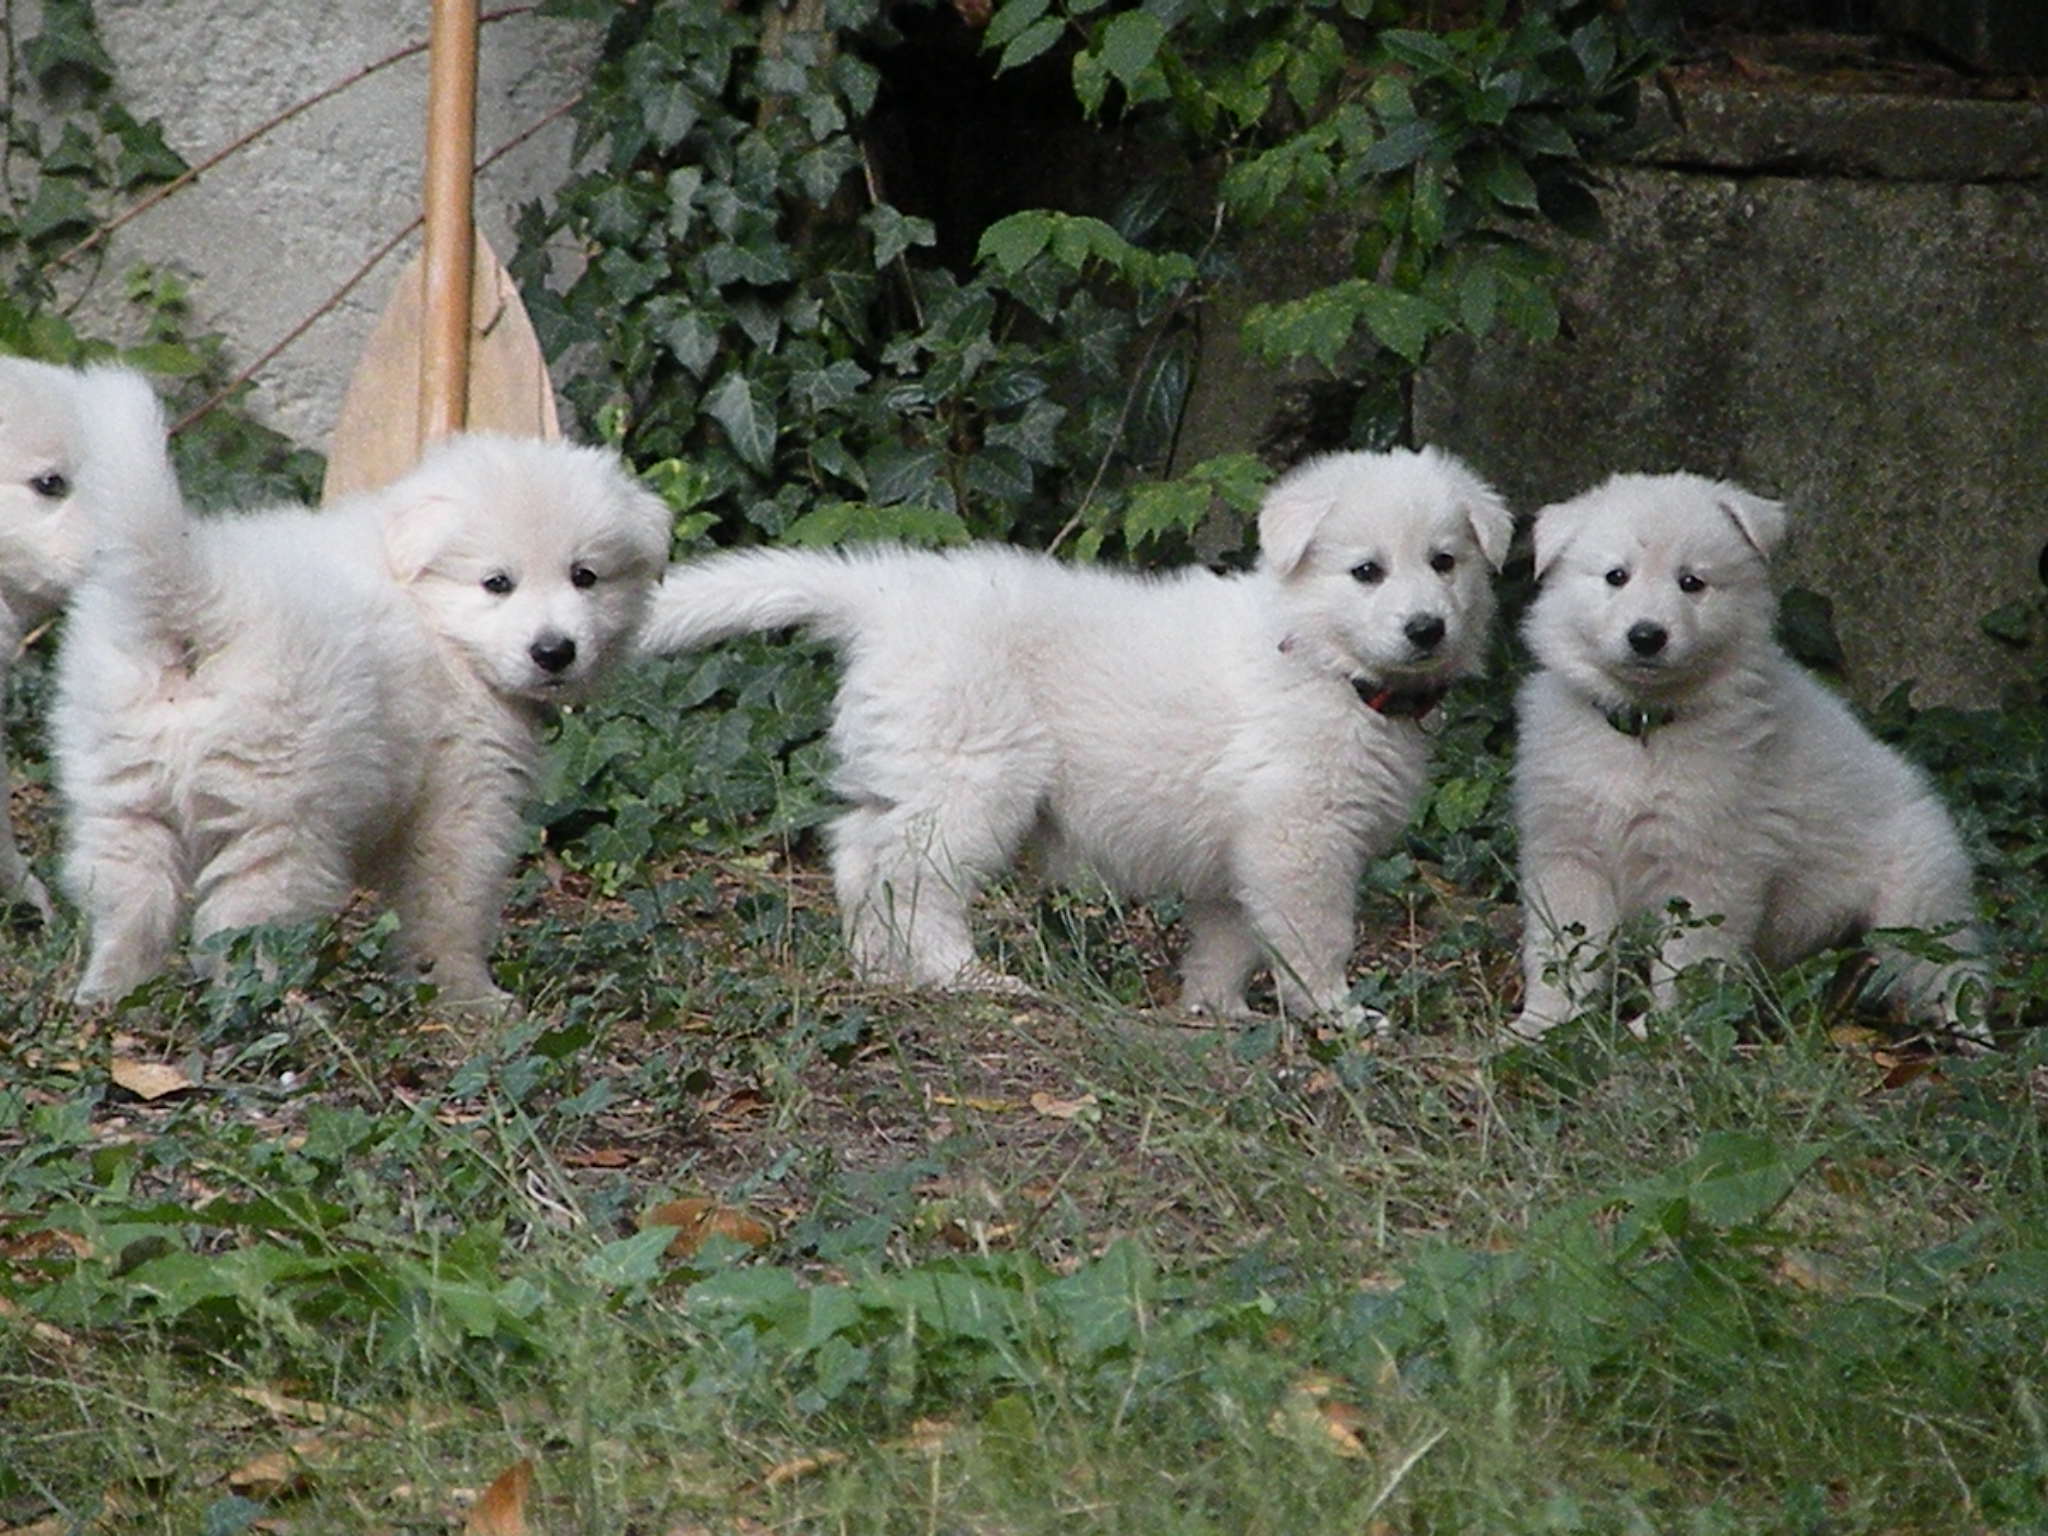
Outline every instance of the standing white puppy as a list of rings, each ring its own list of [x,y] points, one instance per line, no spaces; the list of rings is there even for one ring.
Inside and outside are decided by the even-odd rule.
[[[93,542],[90,513],[79,491],[81,463],[87,453],[86,424],[125,375],[110,369],[76,370],[12,357],[0,359],[0,689],[25,637],[35,627],[55,615],[86,570]],[[53,914],[48,895],[17,849],[11,823],[4,763],[0,765],[0,897],[31,903],[47,922]]]
[[[1615,476],[1587,494],[1539,513],[1534,535],[1539,591],[1524,632],[1541,667],[1521,689],[1515,788],[1526,916],[1524,1009],[1510,1028],[1530,1039],[1571,1016],[1604,978],[1607,945],[1618,922],[1684,901],[1695,920],[1665,942],[1651,981],[1658,1005],[1669,1003],[1675,972],[1696,961],[1750,955],[1780,966],[1875,928],[1949,928],[1953,948],[1974,952],[1970,866],[1950,818],[1922,773],[1867,733],[1840,700],[1788,658],[1772,638],[1776,606],[1766,566],[1786,527],[1783,508],[1725,483],[1676,474]],[[1945,965],[1893,955],[1890,982],[1914,1011],[1956,1023],[1966,984],[1982,977],[1974,960]]]
[[[1244,985],[1261,960],[1272,963],[1284,1009],[1336,1011],[1345,1003],[1357,881],[1367,858],[1389,847],[1411,814],[1429,757],[1419,720],[1452,680],[1480,669],[1492,610],[1491,576],[1509,544],[1512,519],[1492,491],[1454,458],[1427,450],[1329,456],[1299,467],[1272,486],[1259,515],[1261,562],[1251,574],[1223,577],[1195,567],[1154,578],[1076,566],[998,545],[928,553],[887,546],[836,552],[769,550],[731,553],[672,567],[657,597],[642,647],[666,653],[746,632],[802,624],[840,647],[847,665],[832,733],[847,810],[832,829],[835,884],[854,961],[867,976],[929,986],[1016,989],[975,959],[966,914],[976,891],[1028,847],[1048,857],[1055,876],[1083,862],[1126,893],[1182,892],[1191,932],[1183,969],[1185,1007],[1228,1017],[1244,1013]]]
[[[237,516],[188,518],[164,456],[164,424],[148,386],[134,377],[96,413],[83,476],[100,524],[100,551],[75,600],[60,661],[53,733],[68,822],[67,884],[91,922],[81,999],[118,997],[161,969],[188,909],[194,939],[255,924],[306,919],[340,908],[359,884],[380,890],[395,904],[411,956],[451,1003],[500,1001],[486,963],[547,707],[578,696],[625,648],[667,554],[670,514],[605,451],[481,434],[444,440],[394,486],[317,512],[296,506]]]

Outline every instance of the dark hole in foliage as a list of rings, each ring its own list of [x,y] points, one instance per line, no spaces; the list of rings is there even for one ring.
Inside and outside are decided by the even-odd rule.
[[[998,53],[982,49],[983,31],[964,22],[952,5],[898,5],[890,15],[902,41],[868,56],[883,79],[866,131],[883,198],[905,213],[929,219],[936,225],[938,259],[963,277],[972,266],[981,231],[1008,214],[1038,206],[1098,212],[1086,189],[1098,183],[1102,140],[1084,121],[1071,84],[1072,50],[1059,46],[1018,69],[997,74]]]

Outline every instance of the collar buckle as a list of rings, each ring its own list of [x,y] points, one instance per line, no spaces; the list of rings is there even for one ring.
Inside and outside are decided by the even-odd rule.
[[[1677,719],[1679,713],[1670,706],[1649,706],[1638,704],[1624,703],[1602,709],[1603,717],[1611,728],[1619,733],[1647,744],[1647,738],[1652,731],[1669,725]]]

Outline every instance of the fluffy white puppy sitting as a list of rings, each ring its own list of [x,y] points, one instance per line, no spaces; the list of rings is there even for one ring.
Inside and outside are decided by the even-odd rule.
[[[78,491],[80,465],[86,451],[84,425],[119,375],[105,370],[79,371],[16,358],[0,358],[0,687],[28,632],[55,614],[86,570],[92,547],[91,519]],[[0,898],[31,903],[47,921],[53,915],[48,895],[19,852],[11,823],[4,763],[0,765]]]
[[[671,517],[606,451],[481,434],[444,440],[397,484],[318,512],[294,506],[240,516],[188,517],[164,459],[162,418],[147,386],[133,378],[97,415],[84,475],[92,505],[105,511],[96,563],[76,597],[60,661],[53,721],[58,777],[68,816],[67,886],[90,920],[90,954],[78,991],[82,1001],[120,996],[162,968],[188,908],[193,937],[335,911],[359,884],[380,890],[396,907],[411,958],[452,1004],[501,1001],[486,964],[547,707],[578,695],[625,650],[667,554]]]
[[[1510,541],[1511,517],[1491,490],[1454,458],[1430,450],[1343,454],[1312,461],[1275,482],[1261,508],[1259,566],[1237,577],[1191,568],[1153,578],[1076,566],[998,545],[928,553],[887,546],[832,552],[758,549],[672,566],[655,601],[642,648],[669,653],[745,632],[802,624],[840,647],[847,665],[832,732],[845,811],[832,829],[834,879],[855,963],[869,977],[930,986],[1017,989],[975,959],[966,914],[977,889],[1031,846],[1057,876],[1084,861],[1121,891],[1183,893],[1191,932],[1183,967],[1184,1005],[1201,1013],[1242,1015],[1246,981],[1261,960],[1272,963],[1284,1009],[1338,1011],[1345,1002],[1357,880],[1368,857],[1387,848],[1407,820],[1425,776],[1428,748],[1419,720],[1451,681],[1480,668],[1493,605],[1490,577]]]
[[[1651,976],[1658,1005],[1670,1001],[1675,972],[1696,961],[1753,954],[1768,965],[1785,964],[1873,928],[1946,928],[1950,947],[1973,952],[1971,870],[1952,821],[1923,774],[1863,729],[1844,703],[1786,656],[1772,637],[1776,607],[1766,564],[1786,529],[1783,508],[1728,484],[1679,474],[1621,476],[1538,515],[1533,536],[1540,589],[1524,631],[1541,668],[1521,688],[1515,786],[1526,931],[1524,1009],[1510,1028],[1531,1039],[1575,1013],[1602,979],[1607,944],[1618,922],[1684,900],[1696,920],[1669,937]],[[1890,956],[1891,984],[1910,1009],[1956,1024],[1979,967]]]

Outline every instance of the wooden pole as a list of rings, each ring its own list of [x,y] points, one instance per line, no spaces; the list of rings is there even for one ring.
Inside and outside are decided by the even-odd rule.
[[[422,444],[463,428],[467,422],[470,341],[475,240],[472,213],[478,26],[477,0],[433,0],[429,40],[429,82],[424,191],[423,318],[420,359],[419,426]]]

